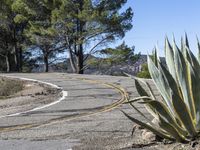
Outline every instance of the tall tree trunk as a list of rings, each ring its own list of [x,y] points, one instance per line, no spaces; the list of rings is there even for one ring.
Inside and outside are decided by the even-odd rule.
[[[15,69],[13,70],[18,71],[19,71],[19,66],[18,55],[18,51],[17,44],[15,44],[14,49],[15,52],[14,55]]]
[[[0,54],[0,57],[1,55],[4,59],[5,57],[6,68],[6,72],[10,72],[10,64],[9,53],[8,53],[4,55],[2,54]]]
[[[80,74],[84,74],[83,62],[84,58],[83,51],[83,45],[81,44],[79,45],[78,56],[78,64],[77,73]]]
[[[70,63],[73,73],[77,72],[76,71],[75,60],[74,59],[76,58],[73,57],[72,50],[69,49],[69,57]]]
[[[8,51],[5,57],[6,61],[6,72],[10,72],[11,70],[11,55],[10,51]]]
[[[10,72],[10,65],[9,56],[7,55],[5,56],[6,60],[6,72]]]
[[[19,71],[22,72],[23,64],[23,60],[22,51],[22,47],[20,47],[19,52]]]
[[[83,45],[81,42],[78,46],[78,66],[77,73],[80,74],[84,74],[84,56],[83,49]],[[79,36],[81,36],[78,38],[82,37],[83,29],[84,22],[78,19],[77,24],[77,31],[79,32]],[[83,9],[83,3],[84,5],[83,1],[80,1],[80,11],[84,10]]]
[[[16,71],[20,72],[19,71],[19,53],[17,45],[16,32],[15,26],[13,31],[14,45],[14,53],[15,51],[14,55],[15,67],[16,67],[15,70]]]
[[[49,67],[48,56],[46,53],[44,56],[44,60],[45,72],[48,72],[49,71]]]

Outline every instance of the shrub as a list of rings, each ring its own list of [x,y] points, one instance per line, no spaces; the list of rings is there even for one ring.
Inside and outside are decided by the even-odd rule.
[[[147,63],[143,63],[145,64],[142,64],[142,67],[140,72],[138,72],[136,76],[140,78],[149,78],[147,79],[151,78],[148,68],[148,67]]]
[[[148,83],[140,79],[135,78],[135,83],[137,90],[141,97],[136,98],[127,102],[134,108],[144,117],[148,119],[144,114],[135,107],[134,103],[138,102],[145,105],[147,109],[154,118],[158,124],[154,124],[153,122],[149,120],[145,123],[132,117],[126,113],[123,112],[129,119],[138,124],[151,131],[160,137],[170,140],[181,142],[188,142],[199,138],[200,134],[200,68],[200,64],[198,58],[196,58],[189,48],[189,44],[186,35],[184,43],[182,39],[181,45],[181,49],[179,49],[174,40],[171,46],[167,38],[165,42],[165,57],[167,66],[162,65],[158,58],[155,62],[148,56],[148,66],[150,74],[162,98],[157,100]],[[198,41],[198,47],[200,52],[200,45]],[[148,91],[145,90],[144,85],[147,87]]]
[[[17,92],[22,90],[23,88],[23,82],[21,81],[8,79],[2,78],[0,78],[0,98],[6,98],[4,97],[9,96],[15,94]]]

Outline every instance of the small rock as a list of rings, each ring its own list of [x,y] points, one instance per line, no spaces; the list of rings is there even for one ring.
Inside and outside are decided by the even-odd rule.
[[[142,131],[141,137],[142,135],[142,139],[148,141],[152,141],[156,139],[156,135],[148,130],[144,129]],[[158,125],[158,121],[155,117],[151,122],[156,125]]]
[[[191,147],[194,148],[199,144],[198,141],[194,141],[190,143]]]
[[[142,134],[141,135],[143,140],[150,141],[156,140],[155,139],[155,134],[154,134],[151,132],[144,129],[143,131],[142,129]]]
[[[159,126],[158,121],[155,117],[151,122],[156,125]]]

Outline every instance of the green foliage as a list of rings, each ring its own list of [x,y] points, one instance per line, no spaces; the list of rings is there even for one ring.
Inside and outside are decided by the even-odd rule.
[[[14,57],[15,63],[14,68],[19,68],[23,61],[21,55],[24,54],[27,49],[32,48],[31,50],[40,49],[43,56],[40,56],[46,59],[42,61],[45,61],[48,67],[48,57],[53,57],[65,50],[69,53],[70,59],[70,63],[74,72],[83,73],[85,62],[87,58],[84,58],[85,54],[91,55],[98,50],[100,46],[113,42],[118,39],[124,37],[126,32],[132,28],[132,21],[133,13],[131,8],[120,10],[126,4],[127,0],[114,1],[106,0],[100,0],[96,1],[88,0],[33,0],[35,1],[27,0],[1,0],[0,13],[0,28],[3,28],[12,33],[10,41],[14,43],[6,43],[10,46],[3,51],[14,49],[14,56],[4,56],[7,57]],[[4,42],[4,38],[0,43],[0,44]],[[2,44],[0,47],[4,46],[6,44]],[[95,45],[92,48],[91,45]]]
[[[154,133],[159,136],[163,138],[180,142],[187,142],[193,140],[198,139],[200,135],[200,73],[200,64],[198,60],[194,55],[189,48],[189,44],[186,35],[185,42],[181,42],[181,49],[178,48],[174,40],[172,46],[169,42],[167,37],[165,43],[165,55],[167,67],[161,64],[161,63],[157,57],[156,62],[149,57],[148,58],[148,66],[150,74],[156,86],[162,97],[161,99],[156,99],[156,98],[147,82],[140,79],[135,78],[135,83],[137,90],[141,97],[136,98],[127,102],[134,108],[136,108],[134,103],[137,102],[144,104],[147,109],[154,118],[159,124],[155,124],[149,120],[147,124],[138,120],[125,113],[124,113],[129,119],[138,124],[146,128]],[[148,119],[143,113],[136,109],[141,115]],[[144,90],[149,88],[149,92]],[[144,85],[146,88],[144,89]]]
[[[87,60],[87,64],[93,67],[98,67],[100,63],[101,60],[97,60],[96,58],[91,58]]]
[[[52,33],[55,33],[52,26],[51,19],[51,12],[55,9],[54,7],[54,3],[50,1],[47,1],[49,2],[43,0],[39,1],[30,1],[20,0],[16,0],[14,4],[12,5],[15,12],[17,12],[17,14],[15,17],[15,21],[19,23],[20,23],[26,20],[28,23],[28,25],[25,32],[26,36],[30,38],[33,43],[40,43],[39,41],[43,42],[45,41],[41,39],[44,38],[48,41],[48,37],[53,38],[50,36],[55,35]]]
[[[146,78],[150,79],[151,77],[149,72],[147,63],[143,63],[145,64],[142,64],[142,67],[140,72],[138,72],[136,76],[140,78]]]
[[[143,66],[142,67],[140,72],[138,72],[136,76],[140,78],[145,78],[150,79],[151,77],[148,67],[148,65],[149,64],[145,63],[141,65]],[[154,49],[152,53],[153,54],[149,56],[155,64],[157,66],[158,66],[157,55],[156,49]]]
[[[135,54],[134,51],[135,50],[133,46],[133,48],[128,47],[125,43],[124,41],[123,43],[118,46],[115,48],[109,48],[101,50],[100,53],[104,55],[106,58],[103,60],[108,64],[119,64],[124,63],[130,61],[133,63],[134,62],[139,59],[140,54]]]
[[[132,24],[131,23],[133,14],[131,8],[129,8],[121,13],[120,14],[120,10],[126,2],[126,0],[118,1],[103,0],[95,1],[88,0],[76,1],[62,0],[57,9],[52,10],[52,20],[55,28],[58,32],[65,40],[66,47],[69,53],[73,70],[77,72],[83,71],[84,65],[83,65],[87,58],[84,59],[83,57],[85,53],[93,54],[101,46],[105,46],[105,44],[115,41],[116,39],[123,38],[126,32],[132,28]],[[84,49],[85,46],[88,49]]]
[[[55,30],[51,21],[52,11],[56,8],[54,2],[52,1],[48,1],[44,0],[38,1],[39,0],[33,1],[17,0],[13,5],[14,10],[18,13],[15,18],[15,21],[19,23],[24,22],[22,21],[27,21],[27,26],[25,30],[24,34],[26,37],[30,42],[28,46],[32,46],[32,51],[37,51],[38,49],[41,53],[41,55],[42,56],[38,57],[38,61],[43,61],[45,65],[45,71],[48,72],[49,60],[51,59],[55,59],[57,53],[61,51],[58,45],[57,45],[59,42],[59,38],[58,38]],[[28,71],[28,68],[24,66],[23,69],[27,71]],[[33,61],[31,59],[31,63],[27,63],[23,65],[32,64]],[[31,68],[33,65],[28,66]],[[44,58],[40,60],[39,58]]]
[[[24,29],[25,29],[27,24],[25,18],[16,12],[15,11],[15,6],[18,7],[18,5],[14,5],[16,1],[14,0],[3,0],[1,1],[0,12],[0,34],[2,34],[2,30],[4,32],[0,39],[0,48],[1,46],[0,55],[4,58],[0,60],[0,63],[5,64],[7,64],[3,66],[7,66],[7,72],[12,71],[20,71],[22,67],[22,61],[21,57],[24,50],[24,47],[27,40],[25,38],[24,33]]]

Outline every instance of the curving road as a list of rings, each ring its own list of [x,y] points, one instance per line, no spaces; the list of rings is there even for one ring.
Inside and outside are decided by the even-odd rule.
[[[132,79],[124,77],[102,76],[66,74],[62,73],[50,73],[46,74],[0,74],[16,77],[33,79],[51,83],[61,87],[68,92],[68,96],[62,101],[48,107],[20,115],[9,117],[1,118],[0,125],[0,149],[9,150],[24,150],[28,149],[41,150],[56,150],[79,149],[118,149],[128,147],[130,147],[132,140],[130,134],[132,126],[132,123],[126,119],[120,111],[120,109],[130,112],[137,117],[138,115],[127,105],[123,105],[121,104],[129,98],[137,96],[137,93]],[[140,109],[145,112],[145,110],[142,106]]]

